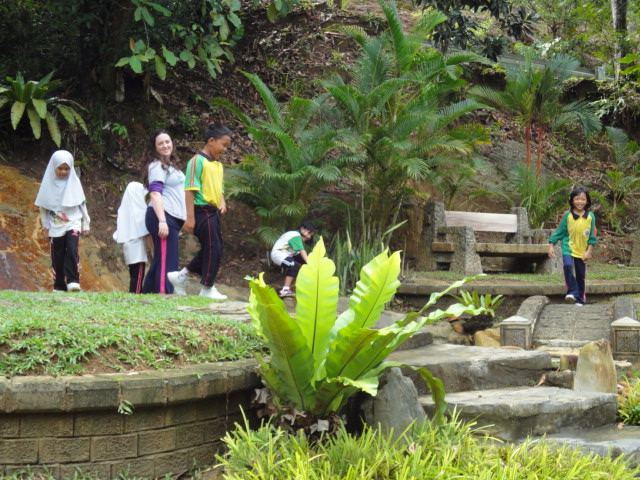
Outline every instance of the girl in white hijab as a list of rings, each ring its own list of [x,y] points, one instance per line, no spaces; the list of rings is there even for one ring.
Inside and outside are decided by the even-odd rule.
[[[130,182],[125,189],[117,217],[117,228],[113,235],[114,241],[123,244],[123,249],[125,261],[129,268],[130,282],[129,293],[141,293],[147,259],[146,240],[150,243],[150,236],[145,224],[145,218],[147,207],[145,200],[147,191],[140,182]]]
[[[35,203],[40,209],[40,215],[43,228],[48,229],[54,281],[54,291],[58,292],[67,291],[80,291],[79,276],[79,259],[78,250],[80,231],[84,235],[88,235],[90,220],[86,207],[86,200],[81,183],[73,167],[73,156],[69,151],[59,150],[52,155],[44,175]]]

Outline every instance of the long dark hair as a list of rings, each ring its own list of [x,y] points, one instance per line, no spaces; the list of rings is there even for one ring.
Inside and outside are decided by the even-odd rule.
[[[173,144],[173,139],[167,131],[163,129],[157,129],[150,137],[144,155],[144,166],[142,170],[143,186],[148,187],[148,166],[155,161],[160,161],[163,169],[166,170],[170,167],[180,170],[182,169],[182,163],[176,152],[175,144],[172,146],[174,147],[168,159],[159,158],[156,149],[156,140],[159,135],[164,134],[168,135],[172,140]]]

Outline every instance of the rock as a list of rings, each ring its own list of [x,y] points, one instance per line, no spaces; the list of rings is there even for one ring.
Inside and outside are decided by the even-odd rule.
[[[575,370],[577,366],[578,359],[578,355],[568,354],[562,354],[560,357],[559,370]]]
[[[607,340],[602,339],[588,344],[581,348],[578,359],[574,383],[574,390],[578,392],[592,392],[615,393],[617,381],[616,369],[613,359],[611,347]]]
[[[421,422],[427,417],[419,400],[418,393],[414,384],[409,378],[403,376],[399,368],[390,368],[384,378],[387,382],[378,392],[377,396],[364,401],[362,406],[365,422],[378,429],[385,435],[389,434],[393,429],[394,438],[399,436],[413,422]]]
[[[574,383],[574,372],[571,370],[563,370],[561,371],[556,371],[547,373],[546,378],[546,384],[556,387],[568,389],[573,389]]]
[[[462,323],[459,321],[452,322],[444,321],[438,321],[424,326],[422,330],[432,335],[432,343],[437,344],[471,345],[471,341],[469,336],[462,333],[457,333],[453,325],[457,323]]]
[[[500,347],[500,328],[493,328],[476,332],[473,336],[473,341],[475,346],[484,347]]]

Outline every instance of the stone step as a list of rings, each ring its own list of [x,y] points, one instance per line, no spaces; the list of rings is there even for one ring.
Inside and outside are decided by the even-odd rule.
[[[559,432],[562,427],[568,426],[588,428],[614,424],[616,418],[617,398],[614,394],[577,392],[571,390],[554,387],[513,387],[500,389],[453,392],[446,395],[449,413],[458,412],[459,418],[465,421],[475,421],[478,427],[483,427],[485,433],[505,441],[515,441],[530,436],[549,434]],[[420,401],[428,416],[433,416],[435,407],[430,395],[420,396]]]
[[[616,458],[621,455],[625,456],[633,467],[640,466],[640,426],[619,426],[615,424],[611,424],[588,429],[578,429],[571,427],[562,428],[555,433],[542,437],[532,437],[533,441],[564,444],[572,448],[579,448],[584,452],[588,452],[603,456],[609,456]]]
[[[389,356],[388,360],[429,369],[433,375],[441,380],[448,393],[471,390],[482,390],[516,386],[529,386],[537,384],[543,374],[552,368],[552,357],[547,352],[466,346],[447,344],[432,344],[424,347],[397,351]],[[403,374],[411,378],[420,394],[428,393],[427,388],[422,380],[413,370],[404,369]]]
[[[610,325],[612,321],[613,306],[609,304],[588,304],[582,308],[574,305],[560,304],[553,304],[545,306],[536,322],[532,340],[534,345],[538,346],[580,348],[588,343],[602,339],[610,340]]]

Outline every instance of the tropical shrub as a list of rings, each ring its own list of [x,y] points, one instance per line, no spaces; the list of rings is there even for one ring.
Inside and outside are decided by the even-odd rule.
[[[519,205],[527,210],[529,222],[532,228],[544,228],[545,223],[554,219],[563,208],[568,208],[569,187],[573,184],[571,180],[555,178],[547,179],[536,174],[532,168],[520,164],[511,174],[510,181],[512,188],[520,196]]]
[[[461,291],[459,295],[450,295],[459,301],[463,305],[482,310],[482,313],[470,316],[464,316],[463,321],[461,325],[462,329],[459,333],[464,333],[470,335],[478,331],[493,327],[495,311],[504,300],[504,296],[500,295],[493,296],[489,294],[483,295],[479,295],[477,291]]]
[[[618,418],[624,423],[628,425],[640,425],[640,376],[636,374],[630,378],[626,376],[625,381],[621,382],[625,387],[623,392],[619,395],[618,410]]]
[[[336,128],[350,132],[345,138],[345,147],[361,160],[352,166],[352,180],[358,187],[358,208],[365,213],[367,228],[373,237],[379,237],[391,225],[397,223],[400,211],[406,200],[415,194],[413,184],[433,181],[441,169],[455,169],[482,143],[488,143],[488,134],[482,126],[462,122],[467,114],[481,107],[479,101],[460,99],[460,92],[466,83],[463,79],[463,67],[472,63],[485,61],[481,56],[468,52],[459,52],[445,55],[424,45],[435,27],[447,18],[438,11],[422,14],[409,31],[405,31],[395,5],[379,1],[389,26],[382,35],[370,36],[364,29],[353,26],[340,28],[360,46],[360,54],[357,62],[349,72],[348,80],[338,73],[321,82],[326,93],[321,96],[324,119]]]
[[[329,246],[330,256],[335,262],[337,276],[339,280],[340,290],[339,295],[345,296],[352,291],[359,279],[358,275],[362,268],[388,247],[388,241],[393,231],[405,224],[406,220],[389,228],[380,238],[372,238],[366,229],[366,220],[361,218],[361,228],[358,233],[351,223],[351,213],[349,219],[343,231],[338,231]]]
[[[215,98],[210,100],[212,106],[225,108],[233,113],[246,127],[259,151],[258,155],[250,155],[243,159],[236,168],[228,169],[226,194],[248,205],[258,216],[260,223],[256,229],[260,243],[270,248],[280,235],[307,218],[309,209],[313,205],[326,185],[337,182],[341,178],[342,168],[350,159],[335,154],[340,150],[339,133],[327,125],[313,125],[313,117],[318,108],[317,101],[293,97],[287,104],[279,104],[271,90],[258,76],[243,72],[260,94],[267,114],[266,118],[253,118],[243,112],[226,98]]]
[[[477,291],[473,290],[474,291],[461,291],[460,295],[450,295],[455,298],[462,304],[466,306],[470,306],[476,308],[481,308],[488,314],[495,317],[495,311],[504,300],[503,295],[498,295],[492,296],[491,294],[479,295]]]
[[[563,102],[563,96],[569,86],[567,81],[579,65],[579,61],[564,55],[556,55],[545,62],[543,66],[537,66],[534,62],[534,52],[530,47],[523,51],[525,55],[524,62],[518,67],[510,66],[506,67],[506,85],[502,91],[486,86],[474,86],[469,90],[469,94],[489,106],[514,115],[517,121],[525,127],[526,163],[528,169],[531,164],[531,151],[532,129],[537,128],[537,157],[536,176],[541,174],[543,140],[546,132],[570,125],[579,124],[586,137],[601,130],[601,123],[592,104],[583,101]]]
[[[336,317],[339,286],[334,263],[326,257],[324,244],[321,238],[307,259],[308,263],[302,267],[297,279],[296,316],[292,318],[277,293],[264,282],[263,275],[250,279],[251,294],[248,309],[252,317],[252,323],[258,335],[263,338],[271,354],[269,361],[260,360],[260,374],[275,403],[274,413],[287,411],[287,420],[282,423],[294,427],[317,425],[315,419],[331,419],[334,426],[341,422],[335,417],[351,396],[360,390],[372,395],[377,393],[379,378],[388,367],[399,366],[414,369],[428,385],[437,406],[438,420],[446,408],[442,383],[423,367],[414,367],[387,360],[388,356],[408,338],[426,324],[448,316],[455,316],[467,312],[475,315],[479,310],[456,303],[444,311],[436,310],[421,317],[440,297],[464,283],[467,279],[455,283],[442,292],[432,294],[428,302],[420,311],[407,314],[404,318],[387,327],[378,329],[372,328],[379,319],[386,303],[391,300],[399,285],[400,253],[383,252],[363,268],[346,311]]]
[[[71,127],[79,127],[88,134],[86,125],[78,110],[83,108],[77,102],[59,97],[51,96],[52,92],[60,86],[60,80],[52,80],[53,71],[38,81],[25,81],[20,72],[15,79],[6,76],[8,86],[0,86],[0,109],[8,105],[11,105],[11,127],[16,130],[26,111],[34,137],[39,140],[41,136],[41,121],[45,119],[51,137],[56,145],[60,148],[61,140],[61,133],[56,114],[59,113]]]
[[[594,191],[593,196],[601,203],[604,220],[611,224],[617,233],[623,233],[623,227],[622,222],[630,205],[630,200],[637,197],[640,190],[640,167],[638,161],[640,157],[640,148],[636,142],[629,140],[628,136],[623,130],[612,127],[605,127],[606,133],[609,141],[614,169],[607,170],[603,183],[604,189],[600,191]]]

